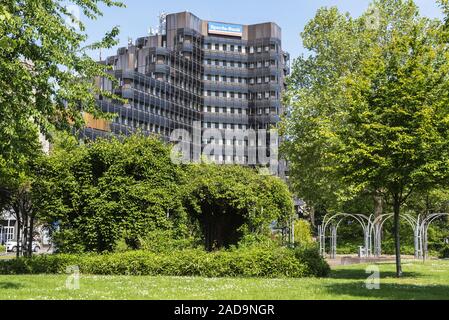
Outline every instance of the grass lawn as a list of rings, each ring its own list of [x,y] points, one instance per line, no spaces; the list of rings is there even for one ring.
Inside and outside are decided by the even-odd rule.
[[[189,300],[204,299],[227,299],[231,300],[252,299],[274,300],[281,299],[293,300],[312,299],[449,299],[449,261],[430,261],[425,264],[419,262],[404,264],[404,279],[394,279],[394,264],[380,264],[381,276],[381,285],[380,290],[367,290],[365,284],[367,276],[364,265],[358,265],[339,267],[335,267],[330,278],[324,279],[218,279],[163,277],[94,276],[82,275],[80,279],[80,290],[70,290],[65,288],[66,276],[62,275],[0,276],[0,299],[131,299],[159,299],[168,300],[185,299]]]

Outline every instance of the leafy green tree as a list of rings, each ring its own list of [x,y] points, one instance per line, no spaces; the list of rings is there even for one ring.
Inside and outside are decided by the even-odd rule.
[[[50,225],[57,223],[54,236],[61,251],[112,251],[118,241],[124,237],[130,248],[139,247],[139,238],[154,230],[174,230],[179,238],[189,236],[188,219],[182,203],[184,173],[181,168],[171,162],[169,147],[164,145],[157,137],[145,137],[138,135],[121,139],[99,140],[93,143],[79,146],[69,141],[64,143],[66,148],[56,148],[48,159],[42,163],[34,188],[35,204],[39,211],[39,217]]]
[[[34,150],[29,147],[29,141],[36,141],[39,131],[50,139],[52,130],[79,128],[84,124],[82,112],[89,112],[95,115],[100,114],[95,101],[95,94],[101,94],[107,97],[114,98],[110,93],[103,92],[94,85],[93,78],[102,76],[108,77],[106,67],[94,61],[88,54],[89,50],[111,47],[116,44],[115,38],[118,33],[118,28],[114,28],[106,34],[103,40],[86,46],[87,36],[85,26],[71,10],[71,6],[76,6],[85,19],[95,19],[101,15],[100,5],[115,6],[123,6],[120,2],[109,0],[73,0],[69,1],[51,0],[47,1],[33,0],[5,0],[0,3],[0,158],[0,190],[11,188],[8,184],[26,168],[19,167],[34,155]]]
[[[271,176],[259,175],[255,170],[239,166],[219,165],[193,165],[189,168],[187,194],[189,212],[200,222],[200,227],[205,239],[206,249],[211,250],[236,244],[247,234],[268,235],[270,231],[270,224],[277,221],[280,226],[286,226],[293,214],[293,203],[292,196],[286,184],[278,178]]]
[[[448,171],[449,147],[449,80],[448,44],[443,22],[420,17],[418,7],[410,0],[376,0],[365,14],[356,19],[341,13],[335,8],[324,8],[319,10],[316,16],[306,27],[303,33],[304,45],[313,53],[308,57],[301,57],[296,62],[288,96],[292,107],[292,116],[286,125],[286,133],[289,139],[285,147],[293,164],[293,177],[304,184],[317,182],[303,179],[301,174],[307,166],[330,185],[339,187],[333,191],[339,201],[344,202],[363,192],[381,192],[389,196],[394,214],[394,228],[397,272],[398,277],[402,274],[400,254],[400,215],[403,205],[413,192],[425,192],[445,183]],[[316,157],[313,167],[304,163],[308,149],[312,149]]]

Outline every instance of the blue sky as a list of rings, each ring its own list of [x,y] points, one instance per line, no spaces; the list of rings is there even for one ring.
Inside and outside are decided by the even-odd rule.
[[[149,28],[157,26],[157,17],[159,13],[164,11],[168,13],[183,11],[189,11],[206,20],[230,22],[241,24],[250,24],[271,21],[275,22],[281,26],[283,31],[283,49],[290,52],[293,59],[304,52],[299,35],[308,21],[313,18],[318,8],[325,6],[337,6],[341,11],[350,12],[354,17],[359,15],[369,6],[370,0],[241,0],[209,1],[205,0],[123,0],[128,8],[107,8],[103,10],[104,16],[95,21],[83,21],[87,26],[87,33],[92,41],[100,39],[103,33],[118,24],[121,30],[120,39],[120,46],[126,46],[129,36],[133,39],[146,35]],[[423,15],[430,17],[438,17],[440,12],[435,0],[414,0],[420,7]],[[114,54],[116,50],[103,52],[103,56]],[[93,57],[98,58],[100,53],[92,53]]]

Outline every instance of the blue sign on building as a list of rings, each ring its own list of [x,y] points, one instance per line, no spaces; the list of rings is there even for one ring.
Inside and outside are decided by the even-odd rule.
[[[214,34],[231,36],[242,37],[243,35],[243,26],[241,25],[229,24],[214,22],[209,22],[208,25],[208,30],[209,34]]]

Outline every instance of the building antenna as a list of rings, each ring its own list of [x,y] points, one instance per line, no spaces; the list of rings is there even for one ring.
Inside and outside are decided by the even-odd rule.
[[[161,12],[158,17],[159,19],[159,27],[158,34],[161,35],[165,35],[166,33],[166,23],[167,13],[163,12]]]

